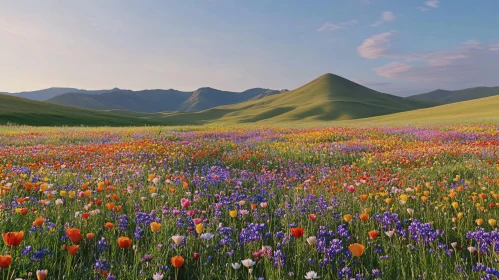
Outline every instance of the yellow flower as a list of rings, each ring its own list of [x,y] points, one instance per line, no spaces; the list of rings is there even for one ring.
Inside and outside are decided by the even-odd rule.
[[[196,228],[196,232],[199,234],[201,234],[203,231],[203,225],[204,224],[201,223],[197,224],[195,228]]]
[[[60,196],[64,196],[63,197],[67,195],[67,191],[63,190],[60,191]]]
[[[494,219],[489,219],[488,222],[491,227],[495,227],[497,223],[498,222]]]
[[[76,192],[74,191],[70,191],[69,194],[70,199],[71,198],[75,198],[76,194]]]
[[[343,216],[344,221],[348,223],[350,223],[350,222],[353,218],[354,217],[350,214],[347,214]]]
[[[237,216],[237,210],[231,210],[229,213],[232,218],[238,217]]]
[[[458,202],[452,202],[451,204],[454,209],[457,209],[459,206]]]

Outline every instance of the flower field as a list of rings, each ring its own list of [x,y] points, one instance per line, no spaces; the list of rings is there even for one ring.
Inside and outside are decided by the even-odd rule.
[[[433,127],[340,127],[318,128],[237,127],[131,128],[52,128],[0,127],[0,232],[4,235],[0,255],[0,279],[340,279],[495,279],[499,277],[498,255],[499,251],[499,127],[490,123]]]

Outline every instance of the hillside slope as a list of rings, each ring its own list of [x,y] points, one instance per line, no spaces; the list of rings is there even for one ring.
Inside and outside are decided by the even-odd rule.
[[[465,122],[469,121],[492,120],[496,121],[499,120],[499,96],[493,96],[484,98],[460,102],[422,109],[388,115],[356,120],[353,122],[368,123],[413,123],[424,122],[422,123],[449,121],[456,121]]]
[[[262,122],[272,123],[293,122],[316,121],[344,120],[376,116],[429,107],[434,105],[427,102],[414,101],[404,98],[378,92],[355,83],[339,76],[331,74],[326,74],[297,89],[276,95],[268,96],[260,99],[227,106],[222,106],[195,113],[178,113],[172,114],[167,118],[173,122],[186,122],[197,124],[216,122],[225,123],[239,123]]]
[[[0,94],[0,124],[5,124],[9,123],[39,126],[77,126],[81,125],[94,126],[131,126],[154,125],[166,125],[171,124],[166,120],[162,119],[162,116],[154,114],[141,114],[128,112],[96,111],[58,105]]]
[[[49,99],[48,102],[55,104],[70,106],[89,109],[104,110],[125,110],[137,112],[189,111],[199,111],[223,105],[239,103],[244,101],[258,99],[275,94],[280,93],[280,91],[258,88],[252,89],[242,92],[235,92],[223,91],[211,88],[201,88],[193,92],[186,92],[174,90],[145,90],[141,91],[121,90],[114,90],[106,93],[89,95],[80,93],[68,93]]]
[[[426,93],[410,96],[406,98],[413,100],[432,102],[443,104],[447,104],[464,101],[470,100],[499,95],[499,87],[477,87],[460,90],[450,91],[441,89]]]

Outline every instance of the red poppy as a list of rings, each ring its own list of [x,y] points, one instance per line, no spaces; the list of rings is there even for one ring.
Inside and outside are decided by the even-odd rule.
[[[11,232],[3,233],[3,239],[6,245],[7,244],[9,246],[17,246],[22,242],[24,235],[24,231],[20,231],[18,232]]]
[[[292,235],[296,238],[301,238],[299,237],[303,236],[304,232],[304,228],[291,228],[290,230]]]
[[[81,241],[82,237],[80,230],[76,228],[70,228],[66,231],[66,235],[73,243],[77,243]]]

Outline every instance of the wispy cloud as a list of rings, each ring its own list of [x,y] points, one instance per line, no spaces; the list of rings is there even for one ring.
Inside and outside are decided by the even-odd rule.
[[[353,25],[358,23],[358,21],[356,20],[349,20],[351,21],[347,21],[336,24],[328,23],[323,24],[320,28],[315,31],[319,32],[328,31],[333,31],[342,29],[346,29],[348,26]]]
[[[394,33],[395,32],[391,31],[371,36],[364,41],[357,49],[359,55],[365,58],[370,59],[376,59],[386,55],[389,53],[391,38]]]
[[[394,14],[390,11],[384,11],[386,12],[382,12],[380,20],[370,25],[373,26],[378,26],[385,22],[390,22],[395,20],[395,18]]]
[[[407,53],[399,53],[391,51],[391,40],[394,32],[387,32],[372,36],[367,39],[357,48],[359,55],[367,59],[390,58],[396,60],[384,65],[373,69],[376,74],[383,77],[394,80],[424,83],[437,87],[445,87],[449,85],[456,87],[467,87],[479,85],[494,85],[498,82],[494,74],[499,72],[499,64],[495,63],[499,60],[499,43],[488,44],[473,40],[467,41],[450,50],[438,50],[425,52]]]
[[[440,4],[438,0],[433,0],[429,1],[427,1],[426,0],[425,5],[432,8],[438,8]]]

